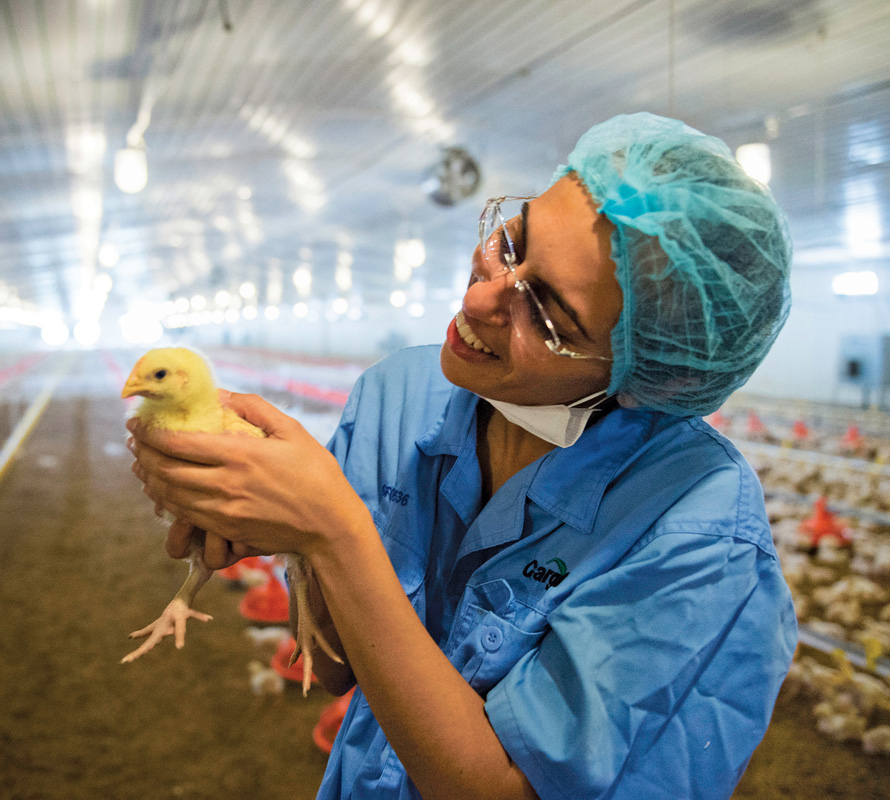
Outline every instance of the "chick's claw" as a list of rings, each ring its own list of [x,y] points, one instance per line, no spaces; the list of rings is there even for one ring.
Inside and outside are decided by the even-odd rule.
[[[122,664],[131,663],[152,649],[166,636],[173,634],[176,648],[181,649],[185,643],[186,622],[190,617],[205,622],[212,620],[212,616],[192,609],[183,599],[176,597],[168,605],[160,617],[145,628],[129,633],[129,639],[149,638],[138,648],[130,653],[121,660]]]

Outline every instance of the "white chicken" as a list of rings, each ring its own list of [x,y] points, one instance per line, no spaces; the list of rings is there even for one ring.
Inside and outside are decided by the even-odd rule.
[[[122,399],[137,396],[144,398],[134,414],[146,425],[170,430],[218,433],[228,432],[263,437],[266,433],[221,404],[210,366],[200,354],[187,348],[161,348],[151,350],[136,363],[122,390]],[[130,634],[130,638],[148,638],[141,646],[123,658],[121,663],[130,663],[149,651],[166,636],[174,634],[177,649],[184,645],[186,621],[192,617],[206,622],[212,617],[192,609],[195,596],[214,572],[204,562],[203,535],[193,528],[191,549],[188,559],[191,568],[184,584],[159,618],[147,626]],[[307,695],[312,673],[312,649],[316,644],[337,663],[343,663],[322,635],[310,611],[308,600],[308,583],[312,569],[301,555],[285,554],[287,575],[296,600],[298,619],[296,646],[291,665],[302,651],[304,658],[303,695]]]

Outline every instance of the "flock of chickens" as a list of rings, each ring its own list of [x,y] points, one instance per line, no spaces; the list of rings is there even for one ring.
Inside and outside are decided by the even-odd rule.
[[[881,425],[873,413],[869,415],[867,435],[860,431],[867,425],[848,424],[845,429],[829,424],[815,425],[751,410],[713,415],[707,420],[731,438],[756,470],[762,482],[773,536],[801,626],[801,643],[785,685],[785,691],[811,699],[818,731],[838,741],[859,743],[864,753],[890,755],[890,662],[883,656],[890,655],[890,466],[890,418]]]

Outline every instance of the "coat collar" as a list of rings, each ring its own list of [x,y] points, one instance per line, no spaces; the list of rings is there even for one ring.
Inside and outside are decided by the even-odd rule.
[[[513,477],[496,493],[482,514],[498,540],[521,535],[524,503],[526,497],[564,523],[589,534],[594,526],[598,507],[607,486],[626,465],[645,449],[645,445],[656,430],[672,419],[658,412],[625,409],[619,407],[611,411],[588,428],[578,441],[569,448],[555,448]],[[478,503],[481,475],[476,454],[476,416],[480,397],[464,389],[453,386],[446,406],[430,428],[415,441],[417,446],[427,457],[450,455],[458,458],[442,488],[449,500],[467,525],[471,524]],[[496,509],[498,515],[485,513]]]

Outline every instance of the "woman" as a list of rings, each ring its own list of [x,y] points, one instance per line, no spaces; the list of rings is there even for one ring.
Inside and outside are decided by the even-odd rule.
[[[795,613],[776,558],[756,476],[731,444],[700,420],[746,380],[768,350],[787,315],[790,250],[783,218],[766,188],[746,177],[724,144],[673,120],[639,114],[614,118],[585,133],[551,187],[512,216],[502,200],[485,206],[469,289],[440,354],[428,347],[402,351],[371,368],[358,380],[328,451],[316,444],[297,423],[256,397],[226,394],[226,402],[270,435],[263,440],[133,430],[137,472],[150,496],[174,514],[210,532],[205,558],[215,567],[252,552],[301,552],[314,567],[313,606],[344,659],[341,666],[316,651],[317,675],[336,694],[359,682],[318,795],[323,798],[729,798],[766,726],[795,645]],[[184,556],[185,543],[174,533],[167,542],[171,555]]]

